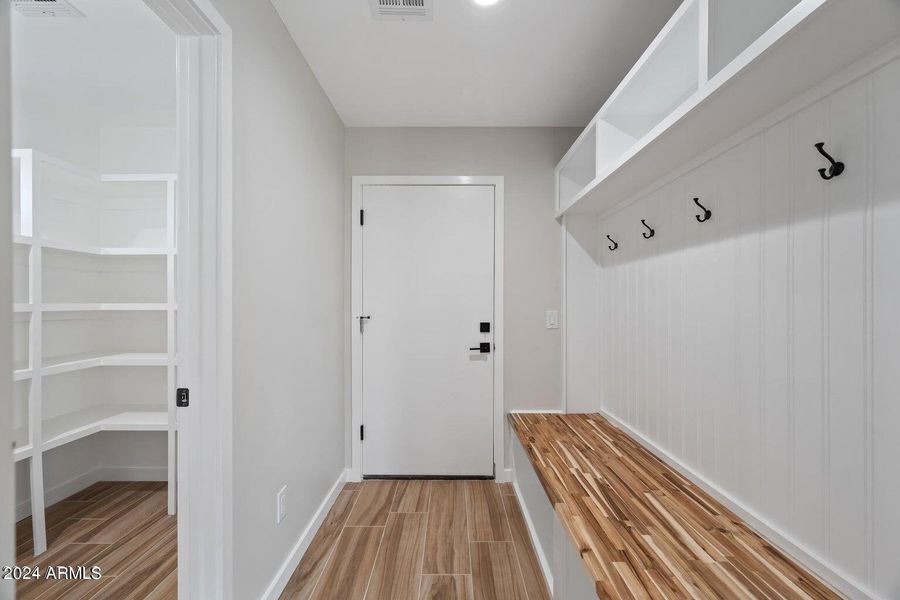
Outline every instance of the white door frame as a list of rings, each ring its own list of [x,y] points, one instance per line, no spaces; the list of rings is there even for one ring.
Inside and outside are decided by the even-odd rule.
[[[232,598],[232,466],[231,462],[232,398],[231,368],[232,344],[232,36],[231,29],[209,0],[143,0],[177,35],[177,96],[178,230],[178,365],[177,386],[190,388],[190,407],[177,409],[178,460],[177,465],[178,545],[178,599]]]
[[[493,380],[493,446],[496,481],[507,481],[504,440],[505,420],[503,388],[503,366],[504,346],[503,342],[504,218],[504,176],[352,176],[351,227],[351,305],[348,317],[351,342],[351,377],[350,388],[351,416],[350,420],[351,460],[349,479],[354,482],[362,479],[362,444],[359,433],[362,422],[362,338],[355,318],[361,314],[362,300],[362,257],[361,228],[357,216],[362,205],[363,186],[493,186],[495,190],[494,215],[494,342],[495,346]]]

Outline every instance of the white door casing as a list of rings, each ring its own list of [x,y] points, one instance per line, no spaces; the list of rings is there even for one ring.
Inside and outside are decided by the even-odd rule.
[[[502,384],[502,177],[353,177],[352,264],[352,302],[349,331],[352,345],[351,420],[351,478],[359,479],[364,475],[404,475],[493,476],[504,480]],[[492,344],[490,354],[471,349],[483,342]],[[481,322],[490,322],[490,334],[480,332]],[[365,208],[365,225],[361,225],[358,212]],[[360,440],[361,426],[365,424],[365,442]],[[358,316],[371,316],[362,323],[363,334]]]
[[[231,87],[232,35],[230,27],[209,0],[143,0],[177,36],[177,151],[178,161],[177,204],[178,218],[177,351],[178,357],[177,386],[190,389],[190,407],[177,409],[178,599],[232,598],[231,472],[231,325],[232,281],[231,277],[232,227],[232,91]],[[170,390],[169,402],[174,402],[174,390]]]

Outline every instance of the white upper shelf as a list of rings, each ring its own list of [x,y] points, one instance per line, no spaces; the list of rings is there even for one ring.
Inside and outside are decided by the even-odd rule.
[[[44,359],[45,362],[41,370],[43,376],[99,367],[116,366],[168,366],[168,355],[164,353],[138,353],[98,354],[88,353],[86,354],[70,355]]]
[[[98,247],[66,242],[44,240],[39,243],[43,248],[76,253],[103,256],[165,256],[169,251],[164,247]],[[13,241],[17,244],[30,246],[35,245],[33,238],[29,236],[15,236]],[[175,254],[174,248],[171,253]]]
[[[162,303],[46,303],[41,305],[42,312],[78,312],[111,311],[131,312],[132,311],[164,311],[177,308],[173,305]],[[25,312],[19,311],[17,306],[17,312]]]
[[[94,434],[107,431],[168,431],[168,417],[165,406],[120,404],[122,405],[95,405],[42,421],[43,437],[42,451],[47,451]],[[18,461],[31,457],[34,453],[34,449],[30,443],[14,448],[14,460]],[[21,437],[26,434],[22,428],[17,432]]]
[[[166,431],[168,427],[168,416],[164,406],[126,405],[103,405],[90,407],[43,421],[44,442],[42,446],[42,451],[47,451],[67,443],[104,431]]]
[[[557,219],[567,214],[603,214],[699,154],[734,135],[796,97],[900,36],[900,4],[894,0],[803,0],[796,2],[781,0],[727,3],[716,0],[686,0],[558,164]],[[740,53],[721,42],[743,37],[752,40]],[[595,163],[586,168],[584,157],[594,157]],[[594,175],[585,185],[585,173]]]

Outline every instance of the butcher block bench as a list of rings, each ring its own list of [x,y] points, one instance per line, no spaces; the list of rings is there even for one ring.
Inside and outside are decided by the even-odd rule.
[[[557,600],[581,600],[589,596],[607,599],[742,599],[755,598],[819,600],[842,597],[750,529],[740,518],[598,414],[512,413],[508,416],[520,444],[514,444],[515,479]],[[545,498],[541,501],[537,488],[541,488]]]

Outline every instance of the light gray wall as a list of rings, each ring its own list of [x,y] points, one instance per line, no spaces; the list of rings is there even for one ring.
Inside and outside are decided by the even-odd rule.
[[[560,228],[553,218],[554,168],[580,131],[572,128],[348,128],[347,133],[347,177],[358,175],[499,175],[505,177],[505,263],[504,267],[505,367],[504,390],[507,409],[552,409],[561,407],[560,330],[545,329],[545,310],[560,309]]]
[[[269,0],[212,0],[233,31],[234,187],[234,279],[233,578],[235,599],[257,599],[268,586],[315,511],[344,469],[343,339],[344,225],[344,127]],[[284,485],[288,485],[288,517],[280,526],[275,523],[276,492]]]
[[[0,387],[0,566],[13,564],[13,501],[14,495],[10,425],[12,421],[11,382],[6,378],[6,383]],[[0,340],[12,339],[11,313],[10,308],[12,300],[11,247],[10,160],[0,161],[0,306],[7,307],[0,311]],[[9,148],[10,144],[9,25],[9,3],[4,2],[0,4],[0,148]],[[12,367],[11,344],[0,344],[0,373],[9,373]],[[13,582],[0,580],[0,600],[12,599],[14,593]]]

